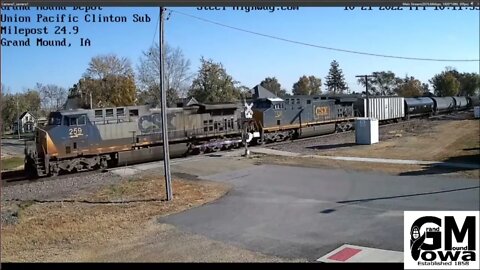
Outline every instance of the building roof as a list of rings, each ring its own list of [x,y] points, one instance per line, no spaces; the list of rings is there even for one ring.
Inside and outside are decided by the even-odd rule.
[[[26,111],[22,113],[19,118],[21,119],[25,117],[24,116],[28,113],[34,118],[36,118],[33,114],[28,111]]]

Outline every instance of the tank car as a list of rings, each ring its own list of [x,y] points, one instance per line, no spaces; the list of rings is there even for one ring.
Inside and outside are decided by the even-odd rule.
[[[407,120],[411,117],[422,116],[429,116],[433,115],[434,111],[434,103],[432,99],[427,97],[419,97],[415,98],[404,98],[405,104],[405,116]]]

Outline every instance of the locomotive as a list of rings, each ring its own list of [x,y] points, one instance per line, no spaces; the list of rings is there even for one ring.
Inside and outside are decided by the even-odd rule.
[[[54,176],[62,172],[83,171],[126,164],[145,162],[155,160],[163,155],[162,124],[160,110],[146,105],[109,108],[64,110],[50,113],[47,125],[43,128],[37,127],[34,140],[27,143],[25,149],[25,171],[30,176]],[[189,106],[178,108],[168,108],[167,115],[168,134],[170,146],[169,151],[173,157],[183,156],[191,152],[218,151],[222,149],[238,146],[241,142],[241,126],[239,120],[241,111],[238,104],[201,104],[193,101]]]
[[[466,109],[472,106],[472,100],[465,97],[429,97],[413,98],[372,96],[368,99],[358,95],[345,95],[289,96],[281,99],[258,84],[253,89],[253,119],[246,119],[242,116],[243,105],[239,103],[209,104],[202,104],[193,99],[178,107],[167,109],[167,120],[170,156],[176,157],[205,152],[212,152],[238,147],[245,143],[260,144],[351,130],[356,117],[373,117],[382,122],[406,120],[412,117],[426,116]],[[25,153],[25,171],[29,177],[46,176],[54,176],[62,172],[83,171],[157,160],[163,156],[162,123],[160,109],[143,105],[107,108],[62,110],[50,113],[46,127],[36,127],[34,141],[26,142]]]

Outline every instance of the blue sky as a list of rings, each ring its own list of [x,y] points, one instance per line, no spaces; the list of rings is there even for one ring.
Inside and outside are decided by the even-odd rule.
[[[412,57],[450,59],[479,59],[479,11],[461,10],[438,10],[398,11],[362,10],[346,11],[342,8],[312,7],[301,7],[295,11],[253,11],[247,12],[230,8],[218,12],[176,7],[172,9],[228,25],[279,37],[329,47],[381,54]],[[332,60],[338,60],[351,90],[358,91],[362,87],[356,83],[355,75],[366,74],[376,71],[389,70],[402,77],[408,74],[426,82],[435,74],[441,72],[447,66],[455,67],[461,72],[479,72],[479,62],[433,62],[392,59],[358,55],[303,46],[258,36],[207,23],[176,13],[171,14],[165,25],[165,38],[170,45],[181,48],[191,63],[191,73],[198,71],[201,55],[223,64],[229,74],[246,86],[252,87],[268,76],[276,76],[284,89],[290,90],[301,75],[316,75],[324,82]],[[86,69],[91,58],[98,55],[111,53],[129,58],[135,68],[142,53],[158,40],[158,8],[124,8],[103,8],[101,15],[122,15],[128,17],[129,23],[35,23],[36,14],[50,15],[64,13],[79,16],[82,22],[85,14],[100,13],[79,11],[39,12],[33,8],[29,11],[1,11],[4,15],[31,15],[32,23],[2,23],[2,26],[14,26],[34,28],[47,26],[52,33],[55,25],[79,26],[79,33],[68,37],[72,47],[1,47],[2,82],[14,92],[33,87],[36,83],[53,84],[68,88],[78,81]],[[148,15],[152,21],[132,23],[132,14]],[[78,46],[80,37],[91,39],[91,47]],[[2,39],[25,39],[20,35],[2,35]],[[45,35],[44,38],[64,38],[62,35]],[[37,36],[31,35],[31,43],[35,43]]]

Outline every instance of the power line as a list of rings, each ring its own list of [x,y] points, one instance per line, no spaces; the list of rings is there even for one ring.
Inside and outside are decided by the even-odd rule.
[[[342,49],[307,43],[270,35],[252,31],[236,27],[213,21],[178,11],[170,9],[170,11],[175,13],[196,19],[205,22],[228,28],[243,32],[278,40],[301,45],[323,49],[343,52],[348,53],[378,57],[399,59],[406,60],[428,61],[445,62],[479,62],[479,59],[440,59],[428,58],[408,57],[389,55],[379,54],[364,52]]]
[[[152,40],[151,49],[154,45],[156,36],[158,27],[160,23],[160,16],[159,14],[157,21],[154,33],[154,35]]]

